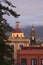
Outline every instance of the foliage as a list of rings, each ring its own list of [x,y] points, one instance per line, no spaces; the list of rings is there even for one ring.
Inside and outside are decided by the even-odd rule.
[[[10,46],[5,44],[9,42],[7,42],[8,40],[7,41],[8,37],[7,35],[6,37],[6,32],[13,30],[11,29],[13,28],[8,25],[10,24],[8,24],[6,19],[2,17],[4,16],[2,15],[8,14],[6,15],[10,16],[11,13],[11,15],[15,17],[15,18],[19,16],[19,14],[18,14],[8,7],[10,6],[14,8],[16,7],[10,3],[10,2],[6,0],[2,0],[1,2],[0,0],[0,65],[12,65],[11,61],[13,60],[14,61],[13,57],[11,56],[13,56],[12,53],[13,53],[12,50],[13,48]],[[8,6],[7,7],[2,5],[2,2],[5,2]],[[10,14],[9,14],[9,13],[10,13]]]

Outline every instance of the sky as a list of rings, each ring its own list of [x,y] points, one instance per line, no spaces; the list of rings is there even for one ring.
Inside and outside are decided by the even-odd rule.
[[[5,17],[10,25],[14,27],[15,26],[15,22],[19,21],[21,25],[21,27],[25,27],[31,25],[39,26],[40,24],[40,26],[43,25],[43,0],[8,0],[13,3],[12,4],[16,6],[16,8],[12,9],[15,11],[19,14],[21,15],[17,18],[14,18],[14,17],[10,15],[10,17],[9,17],[6,15]]]

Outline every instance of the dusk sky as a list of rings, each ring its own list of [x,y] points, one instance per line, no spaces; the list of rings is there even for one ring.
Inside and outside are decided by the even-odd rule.
[[[19,18],[15,18],[12,16],[8,17],[7,14],[5,17],[8,21],[9,24],[14,27],[15,26],[15,22],[18,21],[21,23],[21,27],[24,27],[30,25],[36,25],[34,26],[39,25],[43,25],[43,0],[8,0],[13,3],[11,4],[13,4],[17,7],[12,10],[16,11],[19,15],[20,13],[20,17]]]

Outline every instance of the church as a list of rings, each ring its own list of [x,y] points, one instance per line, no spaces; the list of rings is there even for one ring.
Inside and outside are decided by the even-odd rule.
[[[16,22],[16,24],[15,22],[16,28],[12,30],[11,36],[9,37],[7,45],[11,45],[12,46],[14,50],[13,54],[15,61],[14,63],[18,65],[43,65],[43,44],[39,44],[37,43],[36,45],[36,36],[35,27],[33,25],[30,32],[30,37],[25,37],[25,35],[21,28],[20,27],[20,22]]]

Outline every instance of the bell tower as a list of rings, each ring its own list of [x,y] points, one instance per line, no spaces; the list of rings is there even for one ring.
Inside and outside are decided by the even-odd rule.
[[[30,33],[30,44],[35,44],[36,43],[36,39],[35,41],[36,38],[35,35],[36,37],[35,31],[35,27],[33,25]]]

